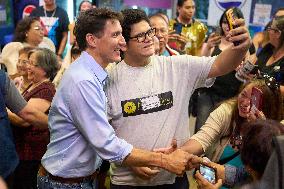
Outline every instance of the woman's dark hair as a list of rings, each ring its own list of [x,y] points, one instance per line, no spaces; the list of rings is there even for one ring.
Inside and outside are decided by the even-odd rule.
[[[104,32],[105,25],[108,20],[116,20],[121,21],[122,17],[120,13],[112,11],[111,9],[103,8],[98,8],[94,9],[91,9],[80,13],[75,23],[74,34],[76,36],[76,40],[79,47],[82,51],[86,49],[87,48],[86,35],[88,34],[92,34],[99,38],[103,36]]]
[[[121,24],[122,26],[122,34],[125,39],[126,42],[128,42],[130,38],[131,29],[133,25],[138,23],[142,21],[146,21],[150,26],[150,22],[148,17],[144,11],[143,10],[135,9],[126,9],[122,11],[123,16],[123,20]]]
[[[276,17],[272,20],[275,21],[277,29],[279,29],[281,33],[280,38],[280,44],[278,48],[278,49],[281,48],[282,44],[283,46],[284,40],[284,16],[280,16]]]
[[[29,58],[33,53],[36,53],[36,62],[39,67],[43,69],[46,73],[47,78],[49,78],[51,82],[52,81],[56,75],[59,68],[59,66],[56,54],[50,50],[46,48],[35,48],[35,49],[30,51],[28,55]]]
[[[81,12],[81,8],[84,2],[85,3],[89,3],[91,5],[93,4],[91,2],[87,0],[83,0],[79,5],[78,12]]]
[[[225,16],[227,11],[232,8],[233,8],[235,13],[238,18],[243,18],[244,20],[244,16],[242,12],[239,8],[235,7],[231,7],[231,8],[226,9],[221,16],[219,21],[219,25],[221,29],[221,35],[224,35],[224,32],[222,28],[222,23],[225,18],[226,21],[226,16]]]
[[[255,171],[261,176],[263,175],[265,168],[273,150],[273,142],[272,144],[273,137],[284,134],[284,125],[283,125],[277,121],[273,120],[257,120],[253,122],[248,122],[242,125],[245,130],[242,136],[243,137],[242,141],[242,145],[240,149],[241,159],[245,166],[246,164]]]
[[[24,18],[18,22],[18,23],[15,30],[14,35],[13,41],[16,42],[26,42],[26,38],[27,32],[31,29],[31,25],[36,21],[39,21],[39,18],[37,17],[26,17]]]

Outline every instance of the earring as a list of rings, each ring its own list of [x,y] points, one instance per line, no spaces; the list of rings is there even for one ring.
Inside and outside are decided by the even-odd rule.
[[[27,32],[25,36],[28,37],[28,36]]]

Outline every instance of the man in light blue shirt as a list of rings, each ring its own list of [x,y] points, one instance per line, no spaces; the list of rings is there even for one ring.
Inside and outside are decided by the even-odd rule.
[[[110,62],[117,62],[121,60],[120,55],[120,51],[125,45],[125,41],[122,35],[122,29],[120,24],[121,14],[112,11],[108,9],[93,9],[80,14],[75,26],[75,35],[79,48],[83,50],[82,54],[68,69],[64,75],[51,105],[49,116],[50,142],[42,159],[42,166],[39,171],[38,180],[38,188],[95,188],[92,184],[95,174],[101,163],[101,158],[113,162],[129,165],[143,166],[144,165],[160,167],[176,174],[182,174],[188,161],[193,157],[185,152],[178,150],[169,155],[151,152],[134,148],[124,140],[117,137],[113,129],[109,124],[106,114],[106,98],[104,90],[104,86],[107,75],[104,69]]]

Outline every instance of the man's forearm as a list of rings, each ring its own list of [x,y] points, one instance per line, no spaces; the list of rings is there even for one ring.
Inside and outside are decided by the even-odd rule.
[[[31,124],[36,126],[40,129],[46,129],[48,126],[48,116],[42,112],[38,110],[32,106],[28,103],[21,111],[16,114],[21,117],[23,119]]]
[[[242,62],[247,52],[247,49],[236,49],[228,48],[222,52],[216,59],[216,63],[218,64],[214,65],[217,67],[219,74],[219,75],[223,75],[232,71]]]
[[[134,148],[131,153],[127,156],[123,162],[123,164],[130,166],[150,166],[159,167],[179,175],[182,174],[185,170],[187,163],[191,157],[191,155],[181,150],[177,150],[168,155],[160,153],[152,152],[147,151]]]

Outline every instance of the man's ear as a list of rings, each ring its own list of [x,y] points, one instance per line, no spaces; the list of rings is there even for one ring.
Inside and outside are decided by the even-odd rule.
[[[98,39],[95,35],[88,33],[86,36],[87,47],[88,46],[94,48],[96,48],[97,44],[97,39]]]

